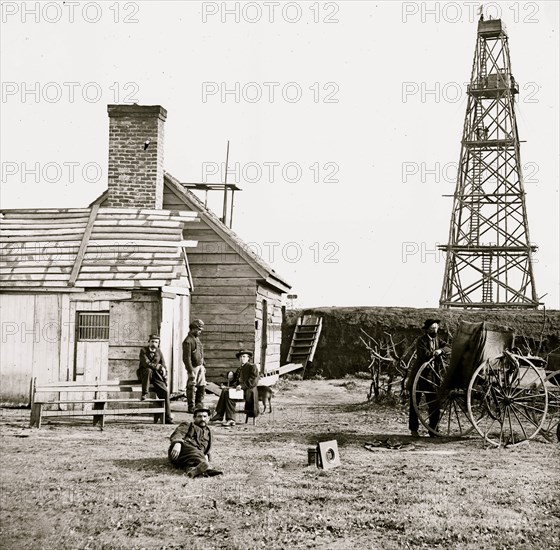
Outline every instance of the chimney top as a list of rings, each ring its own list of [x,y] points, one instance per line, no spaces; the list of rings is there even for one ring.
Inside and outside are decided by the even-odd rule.
[[[158,117],[162,120],[165,121],[167,117],[167,110],[159,105],[117,104],[109,104],[107,107],[109,117],[127,117],[142,118],[144,117],[149,118]]]

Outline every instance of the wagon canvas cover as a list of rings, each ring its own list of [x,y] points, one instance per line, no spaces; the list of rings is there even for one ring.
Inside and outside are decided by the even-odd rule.
[[[503,355],[504,349],[513,348],[514,338],[514,333],[509,329],[492,325],[486,322],[473,323],[464,321],[460,321],[457,332],[453,340],[450,364],[443,387],[450,389],[461,388],[466,388],[476,368],[485,360]]]

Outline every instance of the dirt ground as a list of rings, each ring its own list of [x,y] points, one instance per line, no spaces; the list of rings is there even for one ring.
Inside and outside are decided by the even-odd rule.
[[[1,523],[0,542],[2,549],[171,549],[326,548],[330,549],[465,548],[560,548],[560,446],[540,439],[514,448],[485,448],[481,439],[475,437],[458,440],[421,438],[413,441],[408,435],[405,409],[366,405],[367,381],[355,379],[321,381],[282,381],[273,398],[273,413],[260,416],[255,424],[239,424],[233,428],[215,427],[214,467],[224,469],[225,476],[191,480],[167,463],[166,452],[172,427],[151,424],[146,418],[109,419],[103,431],[80,419],[49,419],[40,430],[28,428],[29,410],[1,410]],[[307,465],[307,447],[332,438],[338,441],[342,466],[324,471]],[[173,403],[176,422],[190,419],[183,403]],[[367,442],[383,442],[371,451],[363,447]]]

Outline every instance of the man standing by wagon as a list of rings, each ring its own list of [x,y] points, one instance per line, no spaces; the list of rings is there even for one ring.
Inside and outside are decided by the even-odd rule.
[[[441,361],[443,357],[449,354],[450,350],[446,342],[437,335],[439,327],[440,321],[436,319],[427,319],[423,326],[424,334],[417,339],[416,346],[416,360],[408,378],[407,388],[409,392],[409,428],[413,437],[419,437],[419,420],[413,405],[412,387],[416,376],[422,365],[431,360]],[[436,431],[440,418],[439,406],[436,400],[430,399],[428,404],[429,422],[430,428]],[[419,402],[425,389],[423,385],[419,383],[416,396],[417,402]],[[430,437],[435,437],[434,433],[430,432]]]
[[[204,402],[206,384],[203,346],[199,337],[203,331],[204,323],[202,320],[198,319],[191,322],[189,326],[189,332],[182,345],[183,360],[187,373],[188,377],[186,389],[186,396],[188,404],[188,413],[194,413],[195,404],[200,404]]]

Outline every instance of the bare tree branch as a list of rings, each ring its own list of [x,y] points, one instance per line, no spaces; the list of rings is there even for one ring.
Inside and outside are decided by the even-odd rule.
[[[364,330],[359,328],[365,337],[359,336],[360,340],[369,352],[370,362],[368,369],[371,375],[371,383],[367,399],[378,398],[383,394],[388,395],[392,394],[394,387],[400,387],[400,393],[401,399],[405,394],[405,383],[410,367],[411,362],[415,355],[415,344],[404,347],[405,339],[396,342],[391,334],[384,331],[385,337],[379,342]]]

